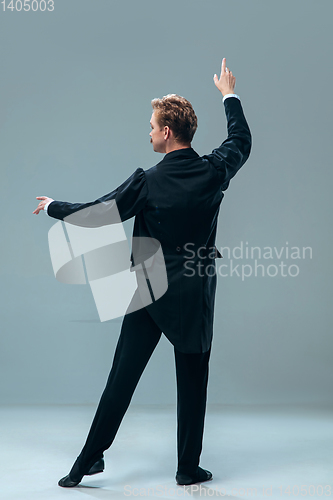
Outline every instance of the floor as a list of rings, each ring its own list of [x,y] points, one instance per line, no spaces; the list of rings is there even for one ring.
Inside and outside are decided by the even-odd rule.
[[[83,445],[95,411],[94,406],[0,406],[0,498],[6,500],[110,499],[155,497],[160,498],[253,498],[288,499],[307,497],[312,499],[333,498],[333,407],[319,407],[304,406],[290,407],[238,406],[208,406],[203,449],[200,466],[213,472],[213,481],[185,488],[177,485],[174,478],[176,469],[176,409],[172,406],[131,406],[125,417],[113,445],[105,453],[106,471],[93,477],[85,476],[79,486],[74,488],[62,488],[57,485],[58,480],[68,473]]]

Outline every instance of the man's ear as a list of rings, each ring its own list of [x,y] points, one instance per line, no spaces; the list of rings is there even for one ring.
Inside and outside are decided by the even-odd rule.
[[[169,139],[171,135],[171,131],[169,127],[170,126],[165,126],[164,129],[164,140],[165,140]]]

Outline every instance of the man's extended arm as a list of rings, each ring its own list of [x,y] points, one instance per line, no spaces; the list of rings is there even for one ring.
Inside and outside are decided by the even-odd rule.
[[[211,154],[203,156],[217,169],[220,178],[221,188],[223,191],[228,188],[230,180],[244,164],[248,158],[250,153],[252,142],[251,134],[243,112],[242,106],[239,97],[234,92],[235,82],[236,80],[231,71],[227,69],[225,57],[222,62],[222,66],[220,79],[214,74],[214,83],[223,95],[223,99],[226,115],[228,127],[228,137],[219,148],[214,149]]]
[[[39,204],[37,208],[33,213],[37,214],[47,206],[47,213],[52,217],[61,220],[67,218],[66,221],[73,224],[86,227],[97,227],[109,224],[121,222],[135,216],[145,205],[148,193],[145,176],[145,171],[141,168],[137,168],[133,174],[116,189],[92,202],[84,203],[72,203],[53,200],[47,197],[36,197],[42,200]],[[68,217],[74,215],[75,213],[75,217]]]

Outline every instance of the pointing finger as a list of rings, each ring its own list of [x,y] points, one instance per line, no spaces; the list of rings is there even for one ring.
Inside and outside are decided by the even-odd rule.
[[[221,74],[222,76],[225,72],[226,64],[226,58],[223,58],[222,61]]]

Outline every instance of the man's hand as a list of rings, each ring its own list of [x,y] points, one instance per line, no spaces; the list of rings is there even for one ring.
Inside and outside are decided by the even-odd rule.
[[[219,80],[216,74],[214,76],[214,82],[217,88],[219,89],[223,96],[234,93],[234,90],[236,79],[226,66],[226,58],[223,58],[220,78]]]
[[[42,200],[37,207],[33,212],[33,214],[39,214],[40,211],[43,210],[46,204],[51,201],[55,201],[51,198],[45,197],[46,196],[42,196],[40,197],[36,197],[37,200]]]

